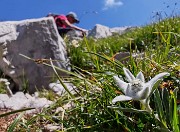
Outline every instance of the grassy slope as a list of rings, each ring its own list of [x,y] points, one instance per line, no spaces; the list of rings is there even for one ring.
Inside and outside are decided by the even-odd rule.
[[[121,90],[116,86],[111,76],[118,73],[123,79],[124,75],[122,70],[122,66],[126,67],[135,75],[141,70],[145,77],[146,81],[161,72],[167,71],[172,75],[164,80],[165,81],[156,87],[167,88],[168,92],[179,86],[178,79],[179,81],[180,47],[180,18],[173,18],[164,20],[156,24],[148,25],[137,29],[122,35],[121,36],[117,35],[96,41],[92,39],[85,39],[80,42],[80,46],[76,48],[71,45],[68,45],[69,54],[71,58],[72,68],[76,74],[81,74],[82,78],[73,77],[69,78],[69,81],[73,82],[76,86],[78,90],[74,97],[66,96],[58,97],[57,101],[55,105],[41,112],[37,117],[33,117],[24,121],[19,125],[17,126],[17,130],[27,131],[27,128],[34,130],[39,130],[47,123],[58,125],[63,123],[64,130],[73,131],[106,131],[110,132],[123,131],[134,131],[138,132],[145,131],[154,131],[154,128],[159,126],[162,127],[162,124],[156,121],[153,116],[143,113],[138,113],[124,112],[108,108],[111,104],[112,99],[117,95],[121,94]],[[119,51],[125,51],[136,52],[138,51],[146,53],[144,59],[135,59],[131,58],[129,62],[125,64],[114,61],[111,57]],[[133,102],[121,102],[116,105],[126,108],[134,108],[139,109],[141,108],[138,102]],[[70,109],[65,109],[65,111],[55,112],[57,107],[63,107],[71,102],[75,106]],[[163,123],[168,126],[168,130],[174,130],[173,126],[174,122],[173,123],[166,119]],[[152,99],[151,106],[155,112],[157,111],[153,97]],[[53,94],[46,95],[52,98]],[[166,86],[163,85],[165,82]]]
[[[82,41],[79,48],[68,47],[71,49],[70,52],[71,60],[72,64],[73,64],[79,67],[85,68],[88,61],[88,60],[85,59],[89,59],[88,55],[83,52],[89,51],[98,53],[106,55],[110,57],[114,55],[116,53],[120,51],[129,51],[130,49],[130,40],[133,39],[131,44],[131,48],[134,49],[138,49],[139,51],[143,51],[148,48],[155,48],[160,45],[166,45],[163,43],[165,43],[160,34],[160,32],[164,34],[162,35],[167,39],[168,39],[168,35],[171,34],[170,42],[171,46],[176,46],[180,45],[180,34],[179,36],[180,30],[180,17],[175,17],[177,18],[172,18],[163,20],[163,21],[142,27],[136,29],[132,31],[122,35],[121,36],[117,35],[103,39],[98,40],[96,41],[92,39]]]

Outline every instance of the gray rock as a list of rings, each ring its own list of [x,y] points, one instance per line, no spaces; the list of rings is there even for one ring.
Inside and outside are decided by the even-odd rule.
[[[27,98],[23,92],[19,92],[15,93],[12,97],[12,98],[16,98],[23,99],[27,100]]]
[[[49,86],[49,88],[55,92],[56,94],[61,95],[65,94],[66,92],[66,91],[63,86],[62,83],[61,85],[59,81],[58,81],[54,83],[50,83]],[[76,88],[72,83],[68,82],[63,82],[66,86],[67,88],[72,94],[76,92],[75,91]]]
[[[68,38],[72,41],[73,40],[82,40],[83,37],[82,32],[76,30],[72,30],[67,33]]]
[[[40,109],[46,107],[47,107],[53,103],[53,102],[48,100],[45,98],[38,98],[34,99],[30,99],[28,104],[30,105],[26,105],[26,107],[30,107]]]
[[[8,100],[5,102],[4,101],[5,108],[16,110],[20,109],[25,108],[26,104],[27,106],[28,100],[29,99],[24,99],[20,97],[20,98],[14,96],[12,97]]]
[[[118,27],[110,28],[111,33],[116,33],[120,35],[123,35],[121,34],[125,33],[131,29],[133,27],[127,26],[123,26],[125,27]]]
[[[9,100],[9,96],[6,94],[0,94],[0,108],[3,109],[5,108],[5,102]]]
[[[25,94],[22,92],[18,92],[11,97],[9,97],[5,94],[0,94],[0,109],[3,108],[3,109],[5,108],[14,110],[18,110],[24,108],[35,108],[35,110],[26,111],[28,112],[26,113],[31,113],[41,110],[43,108],[50,106],[53,102],[48,100],[45,98],[34,97],[29,94]]]
[[[121,27],[116,27],[110,28],[106,26],[98,24],[96,24],[94,28],[91,30],[89,30],[88,35],[88,37],[91,37],[96,39],[105,38],[111,36],[116,33],[117,34],[121,35],[132,30],[138,28],[136,27],[127,26]]]
[[[112,35],[112,34],[109,27],[98,24],[96,24],[96,25],[93,29],[89,31],[88,36],[88,37],[92,37],[96,39],[105,38]]]
[[[46,17],[48,18],[33,19],[20,21],[16,21],[0,22],[0,68],[4,74],[10,77],[16,84],[18,89],[21,90],[25,87],[31,94],[37,89],[41,89],[42,87],[47,88],[51,80],[54,75],[52,68],[44,65],[35,63],[35,62],[24,57],[19,54],[22,54],[33,59],[48,59],[52,58],[53,60],[57,60],[59,61],[54,61],[54,65],[58,66],[58,67],[66,69],[68,62],[66,48],[66,46],[63,40],[58,33],[57,28],[54,22],[54,19],[50,17]],[[61,71],[59,75],[64,75]]]
[[[27,99],[32,99],[33,98],[30,94],[26,93],[25,96]]]
[[[117,53],[114,57],[114,59],[115,59],[121,62],[122,63],[127,63],[130,59],[130,52],[121,52]],[[143,59],[144,57],[144,53],[132,53],[132,57],[136,59]]]
[[[62,127],[59,125],[48,124],[44,126],[47,131],[49,132],[53,132],[61,129]]]
[[[3,109],[5,108],[4,102],[0,100],[0,108]]]
[[[0,94],[0,100],[3,101],[7,101],[9,98],[10,97],[6,94]]]
[[[122,63],[127,63],[129,61],[130,57],[130,53],[128,52],[121,52],[117,53],[114,57],[114,59],[115,59],[121,62]]]

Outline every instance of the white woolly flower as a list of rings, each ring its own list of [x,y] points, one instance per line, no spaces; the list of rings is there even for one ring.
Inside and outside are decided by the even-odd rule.
[[[161,79],[165,76],[167,76],[170,74],[166,72],[161,73],[157,75],[149,81],[150,82],[145,83],[144,75],[140,71],[135,78],[134,76],[128,69],[124,68],[123,67],[124,73],[129,83],[127,83],[121,80],[118,76],[114,76],[114,79],[120,89],[122,89],[122,90],[125,95],[121,95],[116,97],[112,100],[112,103],[115,103],[119,101],[137,100],[141,102],[147,111],[150,112],[152,111],[149,105],[149,100],[148,98],[152,90],[153,85],[160,79]]]

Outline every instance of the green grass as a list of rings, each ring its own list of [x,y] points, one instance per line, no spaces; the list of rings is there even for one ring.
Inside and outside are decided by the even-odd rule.
[[[61,124],[63,127],[60,131],[94,131],[112,132],[127,131],[132,132],[155,131],[170,131],[179,132],[179,123],[180,115],[177,113],[180,106],[177,101],[180,94],[178,91],[180,84],[180,17],[174,17],[173,18],[169,18],[156,23],[135,29],[123,35],[117,35],[96,41],[92,39],[85,38],[79,42],[80,47],[75,47],[69,44],[67,44],[72,66],[71,77],[67,79],[77,87],[76,93],[73,95],[67,93],[66,95],[59,97],[56,96],[50,92],[41,95],[57,101],[54,105],[45,109],[34,118],[34,116],[26,120],[25,123],[18,123],[16,127],[17,130],[29,130],[35,128],[38,130],[42,129],[40,124],[44,124],[51,123],[57,125]],[[118,74],[125,80],[122,67],[127,67],[135,76],[140,70],[144,74],[146,82],[159,73],[164,72],[168,72],[172,75],[165,77],[163,81],[158,82],[155,86],[156,90],[150,100],[150,104],[153,110],[153,114],[141,111],[140,103],[135,101],[119,102],[115,105],[120,109],[114,109],[110,108],[112,99],[118,95],[122,94],[120,89],[116,85],[113,79],[113,75]],[[112,56],[120,51],[127,51],[131,53],[135,53],[144,52],[144,58],[130,58],[129,62],[124,64],[113,59]],[[72,104],[72,106],[60,112],[55,112],[58,107],[64,108],[68,104]],[[61,82],[64,80],[57,75],[57,77]],[[51,66],[56,72],[57,69],[53,66]],[[53,99],[53,96],[57,98]]]
[[[75,48],[69,44],[69,54],[70,54],[74,72],[83,74],[87,80],[73,80],[75,85],[80,88],[78,93],[76,96],[80,98],[75,102],[75,107],[66,111],[65,116],[68,118],[63,120],[65,130],[74,131],[99,131],[97,130],[106,131],[146,131],[150,130],[153,131],[157,130],[175,131],[179,131],[179,125],[178,120],[179,116],[177,113],[176,102],[171,101],[172,97],[170,96],[166,103],[169,102],[174,112],[173,114],[177,119],[175,123],[167,120],[173,116],[167,117],[163,117],[164,119],[159,121],[152,115],[145,113],[123,112],[120,110],[114,110],[107,107],[111,105],[111,100],[121,92],[114,83],[112,79],[112,74],[118,74],[123,76],[122,67],[124,66],[130,69],[132,73],[136,75],[141,70],[145,76],[147,81],[149,80],[157,74],[161,72],[168,72],[172,75],[164,80],[164,82],[170,82],[174,85],[161,87],[158,85],[155,86],[159,88],[160,93],[163,89],[167,89],[167,93],[176,88],[179,88],[180,52],[180,34],[179,30],[180,24],[180,18],[174,18],[166,19],[158,23],[139,28],[120,36],[116,35],[108,38],[98,40],[86,39],[80,42],[80,47]],[[114,54],[121,51],[138,52],[144,52],[145,54],[144,59],[137,59],[131,58],[128,64],[122,64],[116,61],[112,61],[111,58]],[[117,105],[131,110],[131,108],[140,109],[140,106],[138,102],[121,102]],[[165,105],[160,111],[158,108],[153,97],[151,99],[152,104],[151,105],[155,113],[161,112],[165,110]],[[95,87],[102,90],[100,92],[93,89]],[[158,100],[165,101],[159,96]],[[162,122],[164,122],[164,126],[162,127]],[[144,42],[144,45],[141,43]]]
[[[68,46],[70,57],[71,55],[71,62],[76,66],[80,67],[84,69],[88,68],[95,68],[96,64],[92,63],[95,61],[93,61],[95,57],[86,53],[87,52],[93,52],[102,54],[110,57],[114,55],[116,53],[122,51],[130,51],[130,48],[133,49],[134,50],[138,50],[142,52],[149,48],[154,49],[160,48],[166,46],[166,45],[170,46],[166,48],[172,48],[172,46],[179,48],[178,45],[180,45],[180,34],[179,36],[180,31],[179,26],[180,28],[180,18],[178,17],[174,18],[166,19],[158,23],[153,24],[142,27],[132,30],[132,31],[122,35],[121,36],[117,35],[103,39],[98,40],[96,41],[92,39],[84,39],[81,43],[80,41],[80,45],[78,48],[74,48],[74,46],[70,45]],[[130,38],[133,39],[130,47],[130,42]],[[168,42],[164,41],[167,40]]]

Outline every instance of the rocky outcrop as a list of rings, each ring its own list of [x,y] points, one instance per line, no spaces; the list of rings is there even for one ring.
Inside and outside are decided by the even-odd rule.
[[[98,24],[96,24],[96,25],[93,29],[89,31],[88,36],[88,37],[92,37],[96,39],[103,38],[105,38],[112,35],[112,34],[109,27]]]
[[[122,27],[116,27],[110,28],[106,26],[98,24],[96,24],[94,28],[91,30],[89,30],[88,37],[91,37],[97,39],[104,38],[114,35],[112,34],[117,34],[121,35],[133,29],[135,29],[135,27],[126,26]]]
[[[34,111],[38,111],[42,109],[43,108],[50,106],[53,102],[48,100],[45,98],[41,98],[36,95],[32,96],[31,95],[26,93],[25,95],[23,92],[18,92],[15,94],[11,97],[10,97],[6,94],[0,94],[0,109],[8,109],[17,110],[25,108],[35,108],[35,110],[31,111],[32,112]]]
[[[144,53],[132,53],[132,54],[129,52],[118,52],[120,53],[116,53],[113,57],[115,60],[119,61],[124,64],[129,62],[130,61],[130,57],[134,58],[135,59],[143,60],[145,56]]]
[[[58,33],[56,26],[54,22],[53,18],[48,17],[48,18],[33,19],[20,21],[16,21],[0,22],[0,68],[6,76],[10,77],[15,83],[19,91],[26,87],[31,94],[37,89],[42,88],[42,87],[47,88],[52,79],[54,73],[51,67],[40,64],[35,63],[35,62],[24,57],[19,54],[21,54],[36,60],[41,59],[49,60],[51,58],[55,60],[53,64],[61,68],[67,69],[67,62],[68,62],[65,43]],[[61,72],[60,75],[64,75]]]
[[[134,27],[126,26],[122,27],[116,27],[110,28],[110,30],[112,34],[116,33],[120,35],[121,35],[133,29],[134,29]]]
[[[80,31],[74,30],[72,30],[67,33],[68,38],[70,41],[75,40],[82,40],[83,36],[82,32]]]
[[[56,82],[50,83],[49,85],[49,89],[50,89],[56,93],[57,95],[61,96],[66,93],[68,92],[64,89],[63,85],[59,82],[59,80]],[[69,93],[70,91],[72,95],[73,93],[74,95],[75,91],[77,91],[76,85],[75,87],[73,84],[74,83],[68,82],[63,81],[63,83],[69,91]]]

